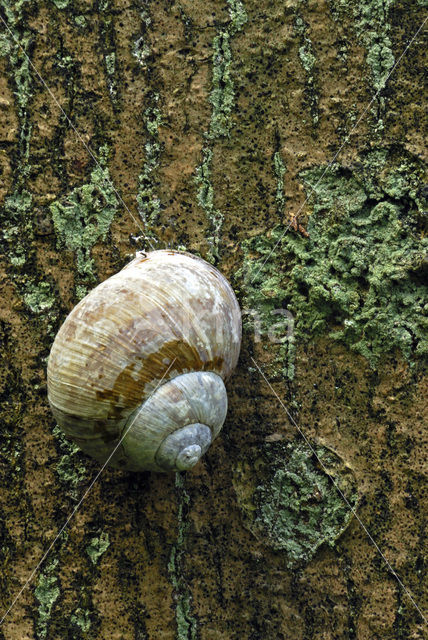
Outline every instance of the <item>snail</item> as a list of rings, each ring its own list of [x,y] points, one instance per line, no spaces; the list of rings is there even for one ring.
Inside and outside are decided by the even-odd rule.
[[[56,335],[48,360],[48,399],[53,415],[65,434],[85,452],[102,462],[118,468],[134,471],[149,470],[160,471],[187,470],[194,466],[220,432],[227,413],[226,381],[237,364],[241,339],[241,315],[239,306],[230,284],[218,270],[202,259],[183,251],[158,250],[145,253],[137,253],[135,258],[119,272],[97,286],[73,308]]]

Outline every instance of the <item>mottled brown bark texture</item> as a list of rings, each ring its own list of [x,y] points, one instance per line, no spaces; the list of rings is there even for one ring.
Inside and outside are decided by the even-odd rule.
[[[0,0],[0,597],[0,640],[309,640],[423,639],[427,602],[425,566],[426,472],[427,244],[425,230],[423,142],[426,129],[423,104],[424,2],[400,0],[221,0]],[[127,473],[106,468],[79,504],[101,467],[65,439],[50,413],[46,395],[46,361],[56,332],[69,311],[94,286],[122,268],[136,252],[152,248],[186,249],[214,263],[230,280],[245,311],[243,344],[238,369],[228,383],[229,413],[221,435],[193,471],[179,474]]]

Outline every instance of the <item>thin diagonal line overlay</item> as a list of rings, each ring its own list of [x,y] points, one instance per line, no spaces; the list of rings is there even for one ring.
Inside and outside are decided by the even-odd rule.
[[[101,468],[98,472],[78,503],[74,508],[59,531],[54,539],[51,543],[39,562],[29,576],[27,580],[16,596],[7,610],[4,614],[0,621],[0,626],[2,625],[5,619],[12,609],[17,601],[49,554],[58,539],[80,507],[83,502],[92,489],[101,474],[111,459],[138,417],[138,412]],[[152,392],[147,400],[151,398],[161,384],[163,380],[170,370],[176,359],[175,357]]]
[[[295,220],[312,195],[318,186],[322,181],[326,173],[331,167],[342,150],[347,143],[347,140],[354,130],[359,124],[373,103],[385,87],[386,83],[401,61],[424,26],[428,18],[427,16],[413,36],[396,62],[393,66],[385,80],[384,86],[377,91],[362,113],[355,124],[348,133],[346,138],[325,169],[319,179],[313,187],[311,187],[309,195],[305,199],[295,215],[294,218]],[[292,222],[290,222],[285,230],[281,235],[267,256],[251,279],[250,283],[254,282],[255,279],[278,245],[291,227]]]
[[[46,89],[57,107],[58,107],[68,123],[75,133],[77,137],[93,160],[98,168],[102,169],[102,168],[92,150],[80,134],[76,128],[43,78],[37,69],[19,41],[1,14],[0,13],[0,18],[3,23],[17,45],[18,45],[26,59],[40,81]],[[136,225],[151,248],[155,249],[147,234],[145,229],[132,213],[115,187],[111,179],[107,178],[103,178],[104,184],[108,183]]]
[[[300,428],[284,404],[279,396],[266,377],[264,373],[254,358],[251,355],[251,359],[271,391],[277,399],[288,417],[305,441],[318,461],[323,470],[329,478],[340,495],[357,520],[363,530],[373,545],[384,561],[387,567],[407,595],[426,624],[427,619],[415,601],[410,591],[405,586],[371,535],[351,504],[343,493],[333,477],[329,473],[322,461],[318,456],[315,450],[304,433]]]

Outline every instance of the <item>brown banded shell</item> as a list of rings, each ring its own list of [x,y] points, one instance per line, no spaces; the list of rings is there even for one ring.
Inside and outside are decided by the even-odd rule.
[[[48,361],[48,397],[54,416],[66,434],[86,452],[103,463],[116,450],[108,464],[132,470],[152,469],[160,471],[191,468],[219,433],[227,413],[227,397],[223,381],[227,379],[237,363],[241,338],[241,317],[238,303],[231,287],[223,275],[209,263],[188,253],[166,250],[137,255],[124,269],[96,287],[71,311],[55,338]]]

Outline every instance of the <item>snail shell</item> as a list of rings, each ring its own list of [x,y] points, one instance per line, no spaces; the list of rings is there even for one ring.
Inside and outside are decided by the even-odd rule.
[[[230,284],[218,270],[203,260],[185,252],[160,250],[145,254],[140,252],[125,268],[96,287],[71,311],[56,336],[48,361],[48,398],[53,414],[63,431],[84,451],[98,460],[123,469],[164,471],[189,469],[195,465],[222,428],[227,412],[227,396],[224,382],[230,375],[238,360],[241,337],[241,316],[239,306]]]

